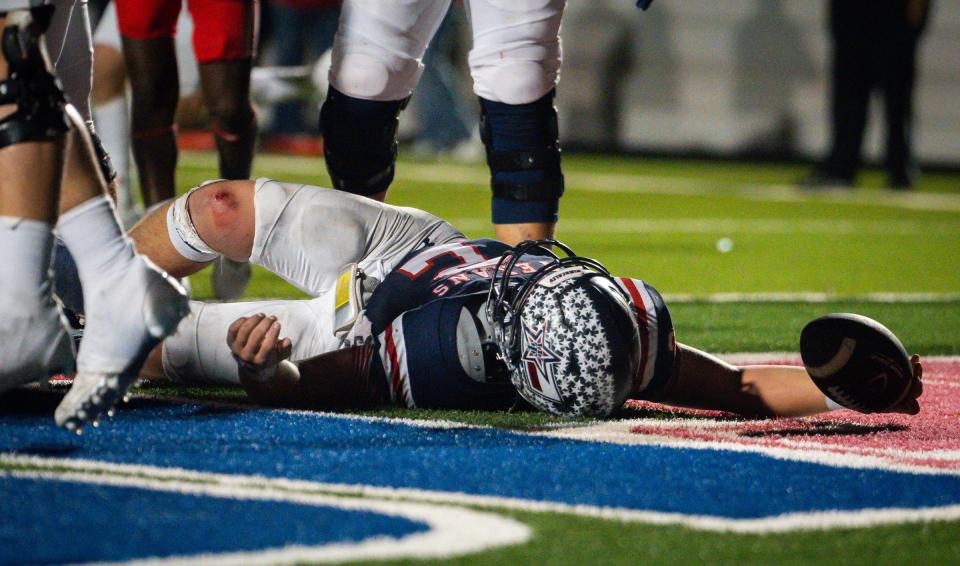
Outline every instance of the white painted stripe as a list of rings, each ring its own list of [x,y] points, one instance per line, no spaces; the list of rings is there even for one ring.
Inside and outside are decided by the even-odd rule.
[[[86,483],[234,499],[267,500],[385,514],[427,524],[430,530],[401,537],[377,536],[353,543],[340,543],[317,546],[292,546],[257,551],[194,555],[126,561],[116,564],[139,565],[195,564],[230,566],[234,564],[291,564],[307,562],[335,562],[408,558],[444,558],[463,555],[502,546],[524,543],[530,539],[531,531],[526,525],[507,517],[458,507],[297,492],[268,485],[246,486],[231,482],[218,482],[215,475],[196,474],[189,481],[165,476],[151,477],[150,469],[142,470],[144,475],[109,475],[109,470],[84,470],[81,465],[76,471],[0,471],[0,476]]]
[[[738,352],[736,353],[724,353],[714,354],[722,359],[733,364],[748,364],[785,363],[802,364],[801,356],[796,352]],[[929,356],[922,356],[922,360],[942,363],[960,363],[960,356],[948,355],[931,355]],[[929,382],[925,376],[924,383]]]
[[[587,505],[578,505],[493,496],[482,496],[460,493],[362,485],[332,484],[295,480],[265,478],[258,476],[228,475],[134,465],[121,465],[92,461],[0,454],[0,464],[27,466],[40,470],[56,470],[50,474],[68,472],[134,475],[161,481],[206,482],[233,488],[262,489],[284,493],[291,492],[306,495],[319,493],[358,496],[389,501],[412,501],[458,505],[470,505],[531,512],[570,514],[604,519],[665,525],[679,525],[702,530],[743,533],[764,533],[848,527],[861,527],[938,520],[955,520],[960,518],[960,505],[913,509],[866,509],[861,511],[796,513],[757,519],[731,519],[713,516],[693,515]]]
[[[910,292],[906,293],[888,292],[881,292],[857,294],[841,294],[817,292],[724,292],[708,294],[663,293],[664,300],[668,303],[708,303],[715,304],[738,303],[771,303],[792,302],[807,303],[856,302],[890,303],[890,304],[911,303],[960,302],[960,293],[952,292]],[[273,298],[262,298],[257,300],[289,300],[289,297],[275,297]],[[213,299],[204,302],[213,303],[221,302]]]
[[[936,222],[906,219],[898,220],[838,219],[825,220],[794,218],[693,218],[687,217],[665,218],[578,218],[565,216],[557,227],[561,238],[566,234],[620,235],[648,233],[726,235],[792,235],[799,234],[841,236],[861,235],[870,236],[928,236],[933,233],[948,236],[960,236],[960,222],[954,221]],[[490,228],[489,221],[475,217],[448,218],[450,223],[465,233],[484,231]]]
[[[823,202],[847,206],[853,206],[953,212],[960,211],[960,194],[910,191],[896,191],[885,189],[855,189],[832,191],[808,191],[792,185],[747,183],[669,176],[578,171],[568,166],[564,173],[567,190],[604,193],[683,195],[693,196],[720,195],[758,201],[785,202]],[[400,160],[396,173],[396,179],[402,181],[486,189],[489,184],[489,170],[481,164],[473,165],[417,162]],[[323,159],[272,155],[262,157],[261,161],[269,159],[271,169],[281,169],[288,173],[315,175],[324,170]],[[181,152],[180,163],[182,167],[215,167],[215,154],[204,152]],[[260,162],[258,168],[265,166]]]
[[[839,302],[914,303],[947,302],[955,302],[960,301],[960,293],[951,292],[939,293],[932,292],[912,293],[895,293],[889,292],[854,294],[841,294],[814,292],[757,292],[755,293],[720,293],[697,295],[699,294],[663,294],[665,301],[669,303],[766,303],[789,302],[816,303]]]
[[[565,172],[565,183],[568,191],[580,191],[606,193],[657,194],[687,196],[720,195],[760,201],[785,202],[826,202],[840,205],[863,206],[936,211],[960,211],[960,193],[932,193],[912,191],[897,191],[882,189],[855,189],[836,191],[808,191],[792,185],[744,183],[690,178],[618,173],[605,173],[578,171],[568,168]],[[485,186],[489,184],[489,171],[485,168],[476,166],[401,162],[397,169],[396,178],[405,181],[450,185]]]
[[[651,434],[638,434],[630,431],[631,428],[645,425],[653,427],[672,428],[663,425],[664,420],[645,423],[642,419],[618,421],[607,426],[603,424],[590,427],[574,427],[564,430],[551,430],[531,433],[549,437],[630,445],[648,445],[672,448],[758,453],[777,459],[812,463],[835,467],[866,469],[876,469],[915,474],[960,476],[960,470],[897,462],[875,456],[832,451],[828,445],[798,442],[792,447],[738,443],[731,440],[713,441],[678,439],[670,436]],[[924,451],[910,454],[918,459],[926,459]],[[706,425],[712,428],[723,428],[722,425]]]

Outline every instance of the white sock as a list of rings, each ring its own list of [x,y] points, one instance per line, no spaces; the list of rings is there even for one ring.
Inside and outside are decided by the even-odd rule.
[[[83,284],[85,300],[89,299],[94,291],[100,290],[101,283],[109,281],[111,274],[126,270],[135,258],[135,253],[132,241],[125,236],[120,228],[111,202],[104,194],[85,202],[61,215],[56,228],[62,239],[75,259],[80,278]]]
[[[28,296],[32,295],[39,296],[49,288],[49,272],[53,238],[50,224],[46,222],[9,216],[0,216],[0,292],[6,295]]]
[[[123,213],[137,209],[137,203],[131,191],[131,185],[129,181],[130,153],[130,140],[127,102],[125,96],[118,96],[105,103],[93,107],[94,122],[104,148],[109,155],[117,173],[117,209]]]

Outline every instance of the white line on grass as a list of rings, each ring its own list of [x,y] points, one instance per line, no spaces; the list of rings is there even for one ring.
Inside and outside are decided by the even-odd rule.
[[[490,513],[451,506],[306,493],[273,487],[268,483],[246,486],[233,481],[220,482],[215,474],[191,473],[181,480],[159,468],[137,467],[138,475],[110,475],[110,466],[88,468],[65,461],[74,471],[0,471],[0,476],[6,475],[21,478],[87,483],[234,499],[267,500],[384,514],[427,524],[430,530],[401,537],[377,536],[353,543],[334,543],[312,547],[295,545],[258,551],[235,552],[154,558],[121,562],[126,565],[199,564],[209,565],[258,564],[294,564],[308,562],[335,562],[407,558],[428,559],[446,558],[529,541],[531,534],[529,527],[515,520]]]
[[[740,533],[768,533],[848,527],[867,527],[888,524],[941,520],[954,520],[960,518],[960,505],[923,508],[892,508],[796,513],[752,519],[732,519],[720,517],[587,505],[579,505],[505,497],[355,484],[337,484],[255,476],[222,474],[138,465],[115,464],[86,460],[53,458],[0,454],[0,463],[33,469],[7,473],[24,474],[43,474],[51,479],[82,477],[92,478],[84,481],[99,482],[98,477],[116,478],[119,483],[133,477],[133,482],[147,481],[152,489],[162,489],[162,485],[172,482],[173,486],[203,484],[222,488],[224,493],[256,493],[260,489],[269,494],[291,494],[291,498],[330,495],[363,497],[365,503],[358,504],[358,508],[372,508],[374,503],[411,501],[447,505],[464,505],[529,512],[569,514],[602,519],[663,525],[680,525],[703,530]],[[518,538],[512,544],[524,542]],[[470,530],[475,530],[474,524],[470,524]]]
[[[827,202],[837,204],[935,211],[960,211],[960,194],[874,189],[858,189],[810,192],[792,185],[748,183],[669,176],[578,171],[569,167],[565,172],[565,181],[568,189],[587,192],[674,195],[681,196],[726,195],[752,200],[783,202]],[[489,183],[489,170],[483,165],[429,163],[402,161],[397,166],[396,180],[454,186],[488,187]],[[259,157],[257,169],[281,169],[290,174],[305,175],[322,175],[326,172],[321,159],[287,156],[267,155]],[[181,166],[214,167],[216,163],[213,153],[183,152],[181,156]]]
[[[960,293],[900,293],[884,292],[857,294],[853,295],[816,292],[757,292],[755,293],[717,293],[700,295],[696,294],[664,294],[664,298],[667,303],[773,303],[788,302],[811,303],[845,302],[902,303],[960,302]]]
[[[960,222],[934,222],[904,219],[898,220],[839,219],[821,220],[816,219],[758,218],[692,218],[688,217],[670,218],[572,218],[565,216],[559,224],[558,229],[561,233],[594,234],[598,235],[641,234],[648,233],[734,235],[773,235],[810,234],[840,236],[860,235],[871,236],[914,236],[935,234],[942,235],[960,235]],[[453,225],[466,233],[479,232],[490,228],[489,220],[473,217],[447,219]]]
[[[935,211],[960,211],[960,194],[901,191],[878,189],[857,189],[811,192],[792,185],[774,184],[748,184],[738,182],[636,174],[587,172],[568,169],[564,174],[567,188],[579,191],[609,193],[654,194],[684,196],[698,196],[719,194],[753,200],[784,202],[816,202]],[[397,169],[396,178],[405,181],[436,184],[485,186],[489,184],[489,171],[479,166],[402,162]]]
[[[663,297],[668,304],[687,303],[708,303],[715,304],[738,303],[815,303],[854,302],[902,304],[956,302],[960,301],[960,293],[945,292],[941,293],[931,292],[904,293],[886,292],[855,294],[843,294],[816,292],[762,292],[740,293],[725,292],[721,293],[703,294],[664,293]],[[289,297],[276,297],[272,298],[257,298],[264,301],[276,301],[289,300]],[[223,302],[215,299],[204,299],[204,302],[213,303]]]
[[[460,505],[470,505],[535,512],[563,513],[615,520],[656,524],[676,524],[705,530],[746,533],[763,533],[843,527],[861,527],[908,522],[960,519],[960,505],[914,509],[898,508],[796,513],[757,519],[737,519],[563,503],[463,493],[365,485],[337,484],[243,475],[217,474],[171,468],[109,463],[88,460],[45,458],[0,453],[0,465],[129,476],[140,476],[166,481],[206,482],[255,489],[259,487],[299,493],[321,493],[359,496],[384,500],[403,500]],[[817,463],[830,466],[888,470],[908,473],[938,475],[960,473],[952,470],[894,463],[879,457],[794,449],[683,441],[658,437],[647,437],[646,443],[676,448],[709,449],[761,453],[776,458]],[[592,441],[624,443],[622,431],[604,432],[590,426],[525,434],[542,435]],[[450,422],[434,423],[427,421],[364,416],[330,415],[296,411],[302,414],[402,424],[427,428],[465,427],[487,428]],[[773,359],[786,361],[796,354],[772,353]],[[729,360],[744,359],[743,354],[726,355]],[[953,361],[957,358],[939,358]]]

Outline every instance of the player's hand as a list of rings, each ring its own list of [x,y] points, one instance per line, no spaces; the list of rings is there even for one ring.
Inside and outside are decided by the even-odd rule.
[[[891,412],[902,413],[912,415],[920,413],[919,397],[923,394],[922,379],[923,367],[919,355],[914,354],[910,360],[913,371],[913,383],[909,392],[905,399],[891,410]]]
[[[227,342],[243,373],[262,379],[270,377],[262,374],[274,368],[283,360],[289,357],[292,351],[292,343],[290,338],[280,338],[281,325],[275,317],[259,313],[250,317],[242,317],[233,322],[228,329]]]

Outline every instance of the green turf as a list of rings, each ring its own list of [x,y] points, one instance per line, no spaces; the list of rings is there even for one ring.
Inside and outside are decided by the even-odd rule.
[[[909,350],[926,355],[960,353],[960,231],[960,174],[927,174],[918,188],[920,198],[881,191],[882,178],[876,170],[861,175],[860,184],[870,188],[844,193],[807,194],[785,187],[807,171],[803,166],[573,155],[564,157],[568,185],[557,235],[584,254],[598,258],[616,273],[642,277],[667,295],[758,292],[818,292],[850,297],[870,293],[934,293],[955,295],[926,302],[885,303],[846,299],[827,303],[742,303],[674,302],[671,309],[679,340],[712,351],[795,351],[800,328],[809,319],[828,312],[858,312],[879,319],[900,335]],[[527,544],[451,560],[460,564],[609,564],[644,563],[871,564],[960,563],[960,522],[938,522],[861,529],[801,532],[760,536],[723,534],[554,514],[496,511],[531,525],[536,537]],[[393,203],[423,208],[450,220],[472,237],[491,236],[485,167],[401,161],[390,199]],[[532,413],[482,413],[387,410],[366,413],[386,417],[439,419],[531,430],[553,424],[559,419]],[[320,159],[258,156],[255,174],[290,181],[327,185],[324,165]],[[178,173],[181,191],[217,174],[212,154],[185,153]],[[256,271],[249,297],[303,296],[267,273]],[[240,400],[234,390],[200,391],[164,386],[140,390],[153,395],[197,397],[230,401]],[[195,296],[211,295],[206,275],[192,277]],[[720,238],[730,239],[734,249],[722,254],[716,247]]]
[[[921,560],[927,564],[955,564],[960,562],[957,524],[948,522],[847,530],[797,532],[771,535],[736,535],[699,531],[673,526],[653,526],[572,516],[498,511],[504,515],[511,516],[534,527],[534,538],[527,544],[444,561],[431,560],[430,563],[473,565],[502,564],[588,564],[592,565],[621,564],[864,564],[916,564]],[[411,564],[417,561],[398,561],[393,563]]]
[[[599,258],[614,272],[643,278],[665,293],[770,292],[821,292],[851,295],[875,292],[921,293],[960,293],[960,194],[949,209],[921,210],[899,206],[887,193],[846,200],[831,194],[810,196],[774,188],[750,188],[739,183],[756,171],[757,183],[789,180],[797,166],[655,161],[652,165],[636,159],[604,158],[598,162],[625,175],[624,189],[640,192],[594,192],[590,174],[601,166],[586,158],[568,159],[567,176],[575,179],[564,198],[558,236],[581,252]],[[485,169],[481,166],[449,166],[402,161],[390,202],[426,209],[451,221],[472,236],[490,236],[488,190],[484,187]],[[328,184],[321,159],[260,156],[255,173],[291,181]],[[183,156],[179,181],[182,190],[216,174],[211,154],[188,153]],[[286,297],[292,290],[268,275],[257,274],[249,296]],[[951,184],[960,191],[960,176],[927,176],[937,191]],[[666,183],[683,180],[682,191],[697,194],[668,194],[657,192],[658,183]],[[194,278],[196,296],[210,296],[206,276]],[[728,254],[717,251],[717,241],[727,237],[734,247]],[[440,181],[409,180],[411,176],[435,174]],[[705,179],[712,167],[723,181]],[[776,196],[777,200],[765,200],[768,193]]]
[[[855,312],[881,321],[898,335],[909,351],[923,355],[960,355],[960,302],[904,303],[843,302],[839,303],[794,303],[672,304],[671,311],[677,333],[678,340],[710,351],[721,352],[740,352],[797,351],[799,332],[805,323],[818,316],[833,312]]]

